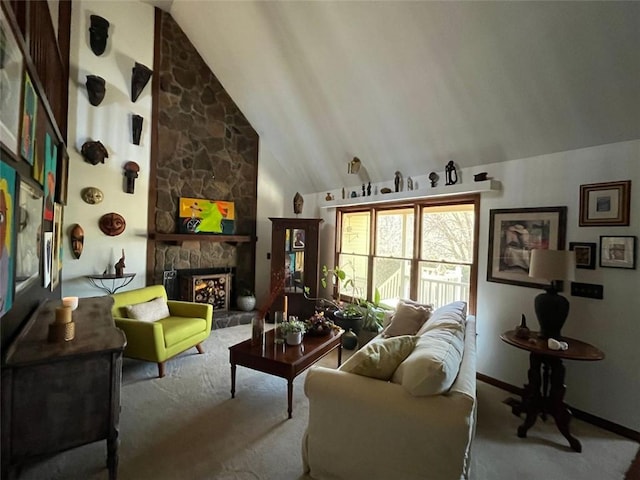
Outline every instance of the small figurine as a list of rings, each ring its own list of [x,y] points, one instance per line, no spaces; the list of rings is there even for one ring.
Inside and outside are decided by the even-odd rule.
[[[356,157],[354,157],[351,161],[348,166],[348,173],[351,174],[357,174],[361,166],[361,160]]]
[[[115,270],[115,274],[117,278],[122,278],[124,274],[125,263],[125,256],[124,249],[122,249],[122,255],[118,262],[114,265]]]
[[[135,184],[135,179],[138,178],[138,173],[140,169],[139,165],[135,162],[130,161],[125,164],[124,168],[125,172],[124,174],[126,178],[125,192],[130,194],[134,194]]]
[[[364,197],[366,192],[366,188],[364,182],[362,185],[362,196]]]
[[[530,331],[526,324],[526,318],[524,314],[523,313],[521,319],[521,323],[515,330],[515,336],[519,338],[528,339],[530,335]]]
[[[106,94],[106,82],[102,77],[94,75],[87,75],[86,80],[86,84],[88,95],[89,101],[91,105],[96,106],[100,105]]]
[[[413,189],[413,181],[411,177],[408,177],[407,180],[407,190],[412,191]]]
[[[458,179],[458,177],[455,165],[453,161],[449,161],[445,168],[446,178],[446,184],[444,185],[453,185],[457,183]]]
[[[352,191],[350,196],[352,197],[350,198],[356,198],[357,196],[357,195],[356,191]]]
[[[343,199],[347,198],[345,196],[345,190],[343,186],[342,191],[342,199]]]
[[[334,200],[334,199],[333,195],[329,192],[328,192],[325,198],[326,201],[330,201]]]
[[[371,182],[368,182],[367,189],[367,196],[370,196],[371,194]]]
[[[396,170],[395,175],[394,183],[395,187],[395,192],[399,192],[401,189],[401,174],[398,170],[397,172]]]
[[[438,174],[435,172],[431,172],[428,177],[431,182],[431,186],[432,188],[437,186],[437,181],[438,183],[439,178]]]
[[[133,114],[131,118],[132,120],[132,139],[134,145],[140,145],[140,141],[142,129],[143,121],[144,120],[142,116]]]
[[[299,192],[297,192],[294,197],[293,202],[293,209],[295,214],[301,214],[303,209],[304,200],[302,196]]]

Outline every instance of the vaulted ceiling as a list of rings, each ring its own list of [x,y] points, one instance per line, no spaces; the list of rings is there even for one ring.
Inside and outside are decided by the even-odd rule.
[[[372,182],[391,180],[396,169],[407,175],[421,175],[433,170],[442,172],[449,159],[464,167],[640,138],[640,2],[543,2],[265,1],[161,1],[174,17],[259,134],[261,143],[296,181],[301,193],[320,192],[347,184],[347,163],[354,155],[361,159]]]

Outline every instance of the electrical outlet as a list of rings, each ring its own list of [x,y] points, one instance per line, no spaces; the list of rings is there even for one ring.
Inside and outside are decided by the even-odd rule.
[[[583,283],[571,282],[571,295],[575,296],[598,299],[603,299],[603,287],[602,285]]]

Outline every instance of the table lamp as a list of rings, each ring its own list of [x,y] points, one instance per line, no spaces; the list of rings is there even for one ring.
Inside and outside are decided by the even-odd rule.
[[[575,268],[575,251],[539,249],[531,250],[529,277],[546,280],[551,282],[549,286],[545,288],[545,292],[536,296],[534,303],[535,310],[540,326],[540,333],[542,338],[553,338],[557,340],[561,339],[560,331],[566,320],[569,310],[569,303],[566,298],[558,294],[557,281],[566,280],[574,280]]]

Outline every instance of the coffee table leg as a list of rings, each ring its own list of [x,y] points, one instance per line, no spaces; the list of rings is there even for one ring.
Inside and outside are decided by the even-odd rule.
[[[236,372],[236,364],[232,362],[231,367],[231,394],[232,398],[235,398],[235,392]]]
[[[292,417],[292,407],[293,387],[293,381],[292,379],[288,379],[288,418],[291,419]]]

